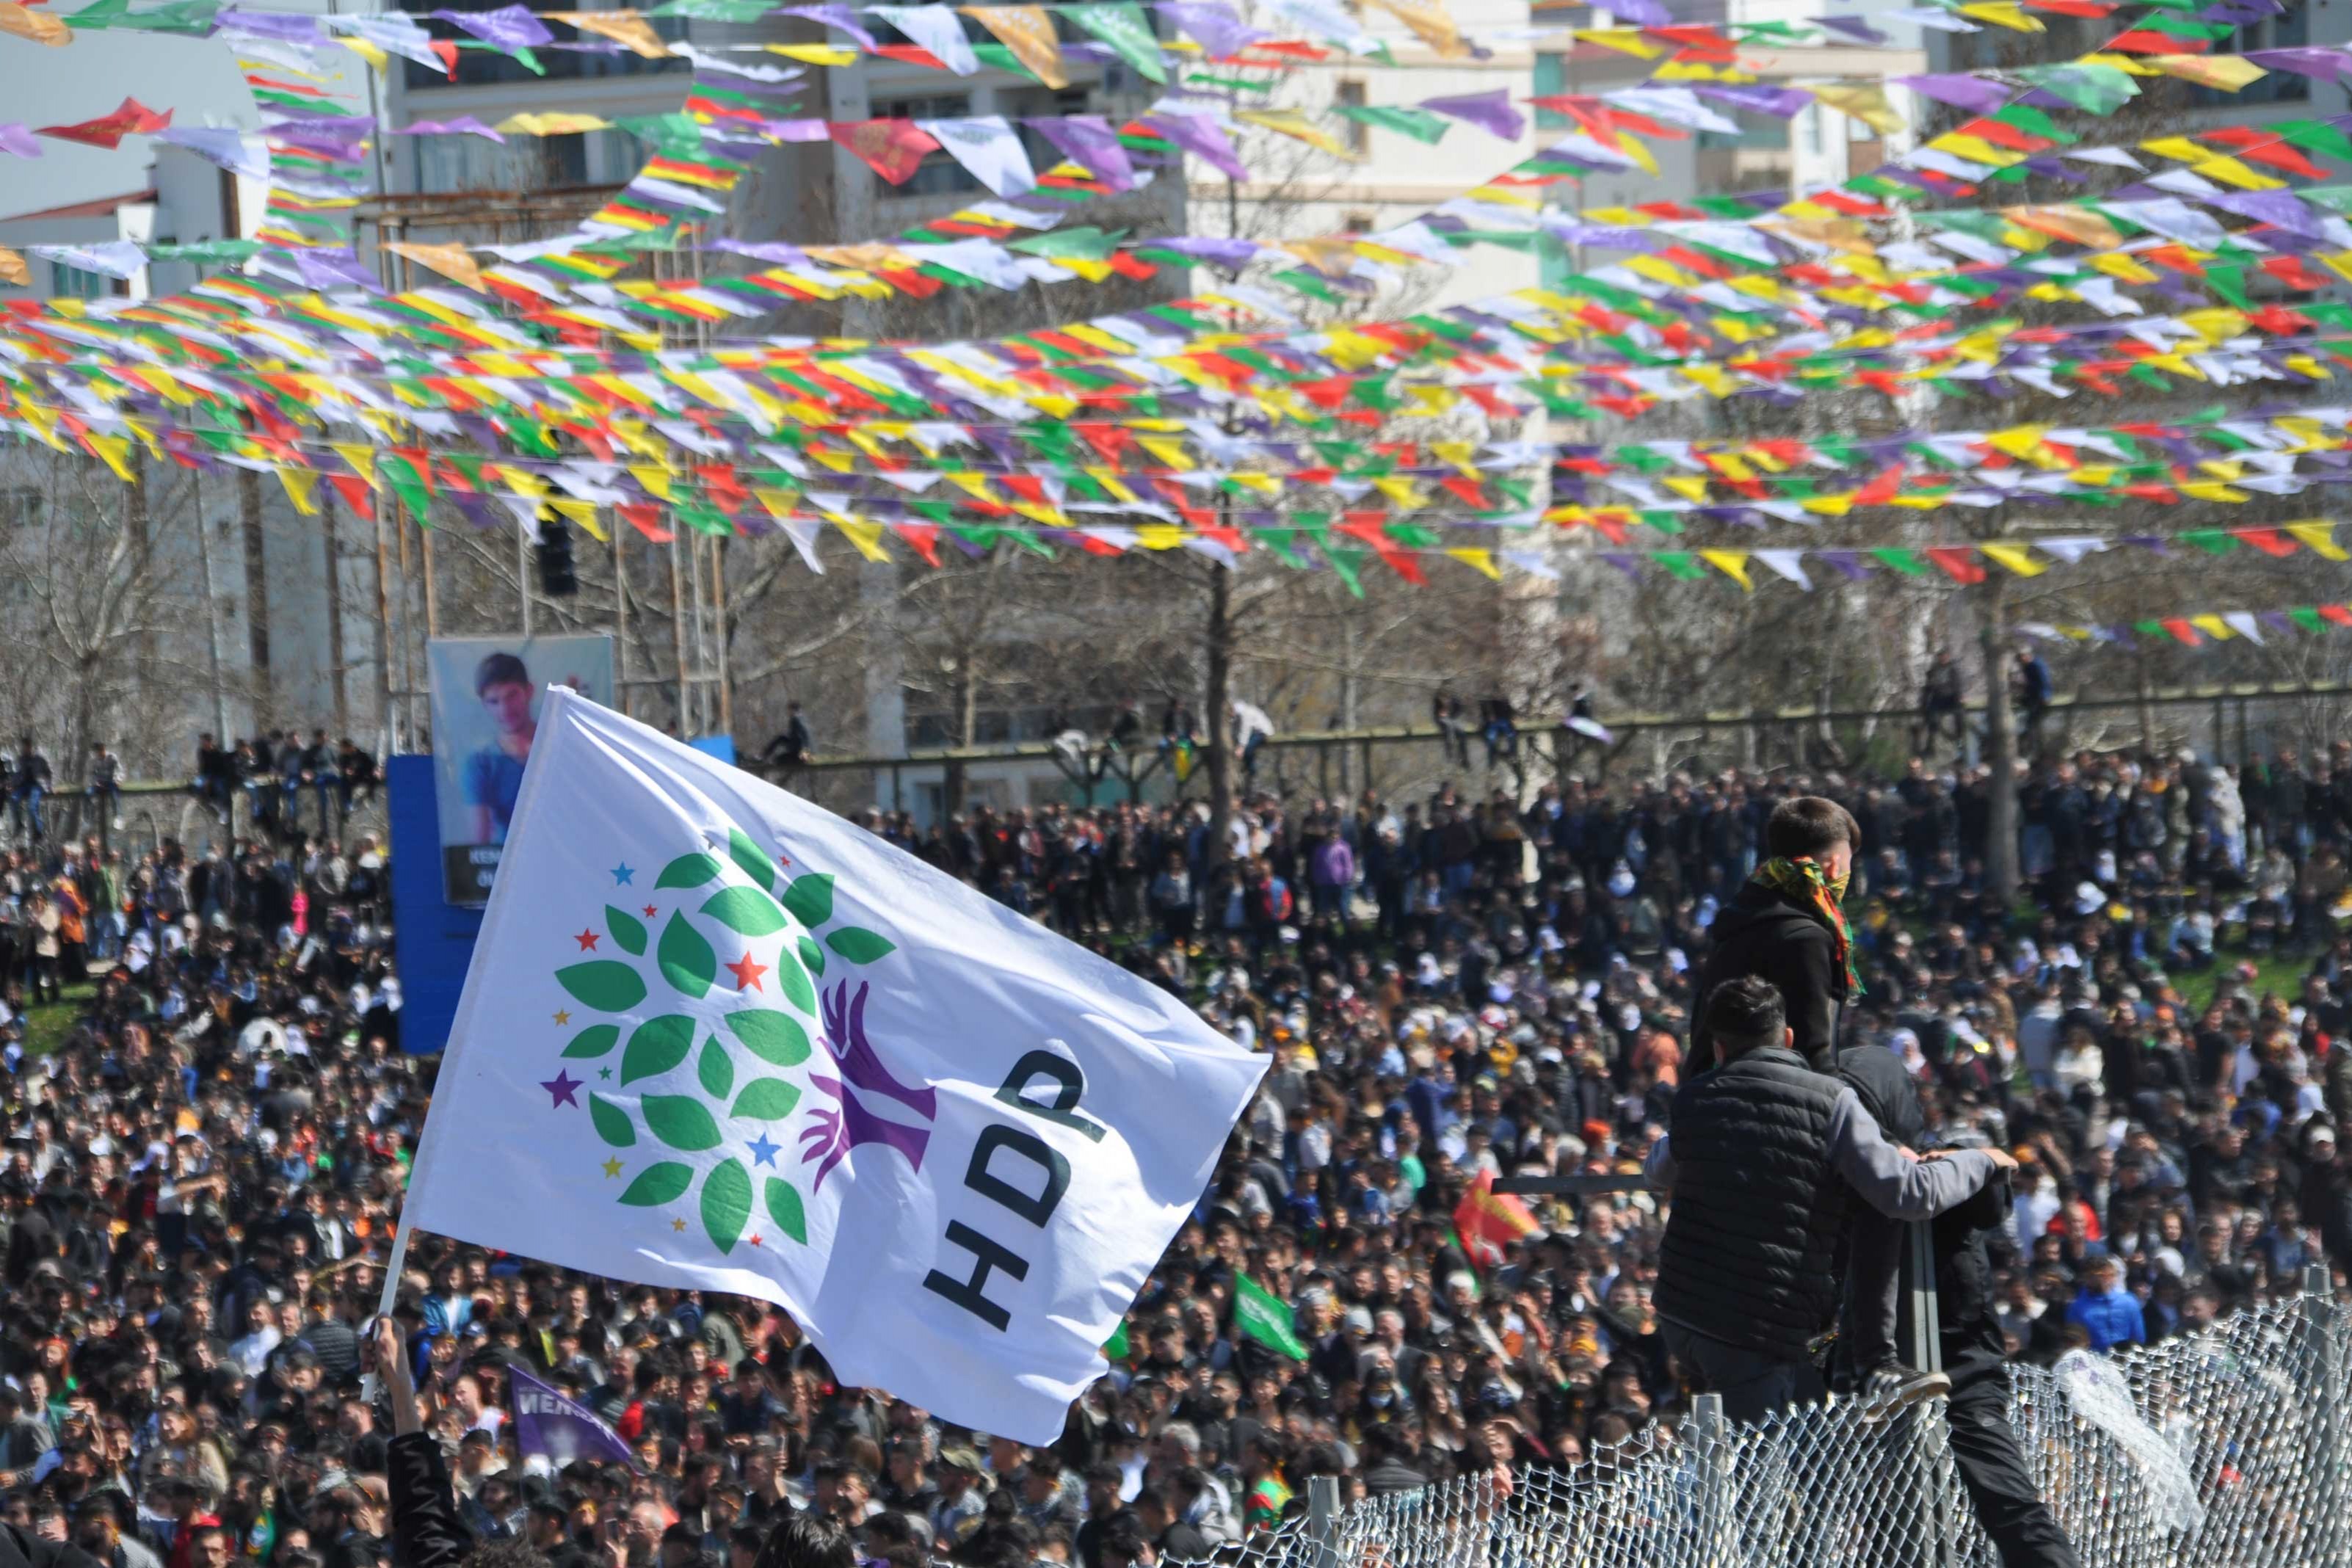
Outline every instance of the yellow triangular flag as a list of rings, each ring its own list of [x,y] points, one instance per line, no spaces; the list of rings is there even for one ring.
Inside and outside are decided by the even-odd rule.
[[[280,466],[276,471],[286,492],[301,516],[318,516],[320,510],[314,499],[314,492],[320,476],[314,471],[298,468]]]
[[[878,542],[885,531],[882,524],[833,514],[835,524],[865,558],[872,562],[886,563],[891,559]]]
[[[2329,561],[2342,561],[2352,559],[2352,555],[2334,542],[2333,534],[2336,525],[2333,521],[2314,521],[2286,524],[2284,531],[2314,552]]]
[[[422,265],[476,292],[487,292],[480,270],[464,245],[455,242],[431,244],[405,241],[386,241],[382,247]]]
[[[1044,7],[1033,5],[960,7],[961,14],[979,20],[1031,73],[1050,88],[1058,89],[1068,86],[1054,22]]]
[[[1471,566],[1491,579],[1500,581],[1501,574],[1496,563],[1493,551],[1482,548],[1450,548],[1445,551],[1446,554]]]
[[[1984,543],[1979,547],[1984,555],[2018,575],[2026,577],[2036,576],[2048,569],[2046,563],[2035,559],[2027,546],[2003,543]]]
[[[595,12],[546,13],[546,18],[569,23],[583,31],[595,33],[620,42],[640,56],[654,58],[668,58],[670,51],[648,21],[634,9]]]
[[[1748,574],[1748,552],[1717,550],[1704,550],[1699,552],[1702,558],[1736,581],[1744,590],[1752,592],[1753,584]]]

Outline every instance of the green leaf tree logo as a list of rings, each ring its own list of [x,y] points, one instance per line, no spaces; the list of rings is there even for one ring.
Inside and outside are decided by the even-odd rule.
[[[622,1206],[683,1210],[670,1223],[680,1233],[692,1218],[721,1256],[745,1242],[766,1247],[767,1232],[805,1245],[805,1203],[782,1134],[804,1111],[799,1163],[813,1192],[860,1144],[894,1147],[919,1170],[929,1131],[865,1102],[877,1096],[929,1122],[937,1115],[933,1089],[902,1083],[886,1068],[865,1031],[868,985],[854,973],[887,958],[896,945],[877,931],[835,922],[835,878],[823,872],[786,877],[780,860],[739,829],[730,829],[723,856],[701,850],[671,858],[635,910],[612,901],[574,937],[583,959],[558,969],[552,978],[578,1009],[607,1017],[585,1023],[562,1045],[556,1079],[544,1083],[555,1111],[580,1107],[607,1153],[600,1168]],[[635,897],[637,872],[624,860],[611,871],[614,900]],[[820,1004],[819,986],[833,968],[835,988]],[[579,1021],[566,1007],[554,1017],[565,1028]],[[593,1077],[573,1079],[570,1063]]]

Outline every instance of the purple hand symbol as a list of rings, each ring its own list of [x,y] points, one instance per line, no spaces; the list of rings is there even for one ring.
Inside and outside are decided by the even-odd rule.
[[[928,1144],[929,1131],[874,1116],[839,1080],[820,1073],[811,1074],[813,1085],[836,1104],[814,1109],[810,1123],[798,1134],[804,1146],[803,1163],[819,1164],[811,1189],[820,1188],[826,1174],[859,1144],[878,1143],[898,1150],[919,1172]]]
[[[896,1079],[876,1052],[864,1030],[864,1011],[870,985],[861,982],[853,999],[845,981],[824,998],[823,1010],[827,1048],[835,1055],[847,1081],[859,1090],[899,1101],[927,1121],[936,1121],[936,1093],[931,1088],[913,1089]]]

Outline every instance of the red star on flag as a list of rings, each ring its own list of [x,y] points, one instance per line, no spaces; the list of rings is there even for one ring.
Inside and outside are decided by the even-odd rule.
[[[723,966],[736,976],[738,991],[747,988],[765,990],[760,977],[769,971],[769,967],[757,963],[752,955],[747,952],[742,958]]]
[[[643,908],[643,911],[646,917],[650,919],[656,916],[657,912],[656,906],[650,903]]]
[[[582,951],[593,951],[596,946],[600,937],[591,930],[584,930],[574,938]]]

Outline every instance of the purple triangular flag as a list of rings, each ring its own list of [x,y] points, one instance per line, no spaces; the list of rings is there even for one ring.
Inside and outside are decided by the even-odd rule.
[[[635,1466],[635,1458],[625,1440],[590,1408],[547,1384],[518,1363],[509,1365],[513,1415],[519,1451],[525,1459],[543,1454],[558,1470],[578,1459]]]
[[[1066,157],[1088,169],[1110,192],[1118,193],[1133,189],[1136,173],[1127,153],[1108,121],[1099,115],[1076,114],[1067,116],[1024,119],[1022,123],[1039,133]]]
[[[1417,108],[1466,121],[1503,140],[1516,140],[1525,132],[1525,116],[1512,105],[1508,89],[1498,88],[1486,92],[1427,99],[1420,101]]]
[[[1228,58],[1270,35],[1242,21],[1232,7],[1216,0],[1160,0],[1154,7],[1162,16],[1200,43],[1211,59]]]

